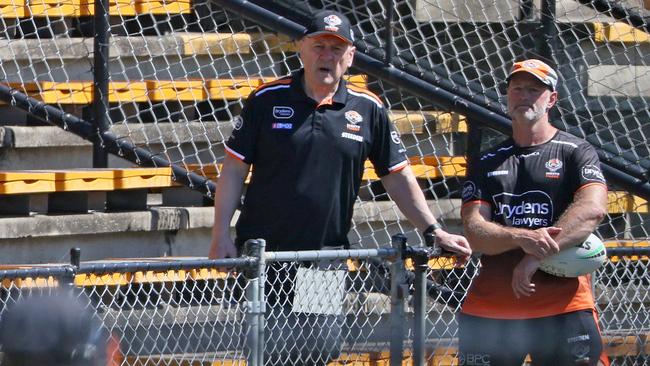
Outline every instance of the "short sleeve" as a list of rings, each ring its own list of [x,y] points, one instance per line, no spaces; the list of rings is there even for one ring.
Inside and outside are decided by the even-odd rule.
[[[576,184],[578,188],[588,184],[597,183],[606,184],[606,181],[602,172],[600,161],[594,147],[588,143],[582,143],[573,153],[573,158],[577,173],[576,180]]]
[[[369,158],[373,165],[378,176],[382,177],[392,172],[397,171],[405,167],[408,163],[399,133],[394,128],[390,122],[385,108],[382,107],[375,110],[376,119],[373,134],[373,144],[370,151]]]
[[[481,167],[485,165],[481,163],[480,158],[477,157],[469,160],[468,162],[466,179],[463,185],[461,196],[463,205],[464,204],[475,201],[479,201],[490,202],[488,191],[485,186],[485,179],[486,175]]]
[[[235,117],[233,123],[233,130],[225,145],[226,152],[230,155],[248,164],[252,164],[255,159],[255,153],[256,141],[258,137],[259,125],[254,116],[253,110],[255,109],[256,99],[251,95],[247,100],[241,114]]]

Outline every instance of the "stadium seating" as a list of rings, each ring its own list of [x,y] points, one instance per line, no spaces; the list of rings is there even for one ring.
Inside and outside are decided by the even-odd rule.
[[[272,81],[274,79],[229,78],[227,79],[195,80],[162,80],[140,81],[117,81],[109,83],[109,102],[148,102],[180,101],[194,102],[212,99],[225,100],[238,100],[247,96],[264,82]],[[93,81],[62,82],[40,81],[34,81],[27,83],[20,83],[12,82],[7,85],[47,104],[88,104],[93,102]],[[350,82],[361,86],[365,85],[366,77],[362,75],[357,75],[347,78]]]
[[[74,17],[94,15],[94,2],[85,0],[42,0],[30,1],[18,0],[16,1],[8,1],[0,4],[0,16],[5,19],[10,18],[21,18],[26,16],[39,17]],[[191,1],[187,0],[161,1],[154,0],[134,1],[114,0],[110,2],[110,14],[114,15],[129,16],[146,13],[151,14],[178,14],[191,12]]]
[[[170,168],[133,168],[133,163],[113,159],[109,169],[91,169],[92,146],[62,130],[40,126],[12,126],[0,129],[0,201],[0,229],[4,234],[0,255],[5,261],[33,263],[60,259],[70,246],[88,246],[83,258],[127,257],[139,255],[136,259],[106,259],[86,263],[107,264],[129,261],[167,261],[181,257],[158,257],[166,254],[205,256],[212,223],[210,202],[173,182]],[[261,84],[284,72],[270,69],[259,50],[272,51],[274,57],[284,57],[295,50],[286,37],[268,33],[193,33],[181,31],[161,35],[114,36],[111,41],[111,56],[123,60],[152,57],[152,67],[166,76],[155,78],[142,77],[138,68],[127,69],[129,82],[116,77],[109,87],[109,103],[138,104],[131,116],[135,124],[116,120],[112,132],[175,161],[183,161],[184,166],[216,180],[218,167],[210,162],[221,153],[221,144],[232,128],[231,118],[238,110],[237,101]],[[447,227],[458,228],[459,182],[465,177],[464,138],[468,131],[466,118],[458,114],[432,110],[405,112],[394,109],[391,118],[409,149],[413,169],[422,188],[427,190],[430,205]],[[64,108],[88,107],[93,100],[91,73],[81,67],[92,51],[92,38],[54,38],[41,40],[44,49],[63,50],[64,55],[37,52],[30,39],[13,39],[10,51],[0,49],[0,57],[31,61],[36,52],[54,60],[62,56],[74,77],[63,81],[59,76],[40,81],[36,76],[23,84],[10,79],[12,86],[45,103],[58,105]],[[116,288],[126,291],[142,289],[148,299],[139,303],[131,298],[133,308],[162,306],[156,301],[180,298],[196,283],[224,280],[225,273],[211,268],[183,271],[147,271],[77,275],[75,284],[86,289],[100,288],[103,305],[109,305],[125,300]],[[42,23],[65,16],[68,23],[71,18],[93,15],[94,7],[89,0],[0,1],[0,17],[9,22],[31,15]],[[143,118],[137,108],[145,110],[178,102],[189,105],[203,101],[225,103],[230,108],[226,118],[216,117],[208,121]],[[192,15],[197,1],[111,0],[110,15],[123,17],[149,15],[168,17]],[[377,197],[382,191],[374,171],[368,163],[364,175],[363,202],[358,203],[354,218],[369,224],[391,225],[399,218],[385,196],[372,203],[367,194]],[[608,334],[605,338],[606,351],[612,356],[647,355],[650,351],[649,334]],[[650,42],[647,34],[618,23],[593,23],[594,41],[614,43]],[[626,191],[609,192],[608,211],[612,217],[648,214],[649,202]],[[214,74],[179,74],[178,69],[166,70],[155,58],[191,57],[199,65],[218,63]],[[388,354],[384,352],[350,352],[329,365],[388,365]],[[430,349],[430,365],[457,365],[455,340],[449,339]],[[56,279],[50,277],[3,280],[0,295],[11,289],[61,286]],[[606,242],[608,247],[649,247],[647,238]],[[178,361],[178,365],[240,365],[240,359],[213,361]],[[127,364],[149,365],[165,364],[165,359],[147,356],[145,361],[131,357]],[[446,259],[429,261],[429,268],[436,270],[450,270],[455,262]],[[184,159],[181,149],[190,145],[198,146],[205,155]],[[463,143],[454,150],[446,150],[451,135],[458,136]],[[364,86],[370,85],[366,77],[353,75],[352,82]],[[0,269],[33,268],[40,265],[0,265]],[[430,141],[433,147],[413,147],[412,140]],[[436,200],[436,190],[442,188],[452,198]],[[648,262],[647,256],[633,256],[625,259],[635,263]],[[609,65],[599,65],[587,74],[598,76]],[[588,90],[593,95],[612,92],[596,86]],[[36,63],[36,75],[47,76],[49,71]],[[356,262],[348,262],[351,271],[363,270]],[[135,249],[150,246],[148,240],[162,243],[152,249]],[[231,57],[222,66],[216,56]],[[382,238],[370,237],[370,243],[385,242]],[[171,141],[179,147],[165,148]],[[407,354],[403,364],[413,362]],[[46,141],[40,136],[58,136]],[[621,257],[612,257],[612,262],[622,261]],[[641,69],[635,69],[636,75],[644,75]]]
[[[146,202],[146,190],[160,188],[172,188],[178,185],[173,182],[171,168],[154,168],[106,169],[22,171],[0,171],[0,195],[8,199],[12,198],[30,200],[30,195],[81,192],[113,192],[142,190],[142,202]],[[411,166],[416,178],[425,182],[441,179],[445,177],[465,177],[466,161],[464,157],[448,157],[424,156],[411,158]],[[609,192],[608,213],[624,213],[629,212],[648,213],[648,202],[640,197],[624,192]],[[218,168],[214,165],[200,166],[189,165],[189,169],[196,171],[216,181]],[[367,161],[363,177],[364,181],[373,182],[379,179],[370,162]],[[0,212],[10,209],[17,214],[28,214],[23,209],[33,206],[26,204],[19,209],[15,206],[0,208]],[[146,203],[138,204],[130,203],[140,209],[146,208]],[[185,204],[197,204],[189,200]],[[81,212],[92,208],[82,208]],[[119,209],[127,209],[126,205]]]

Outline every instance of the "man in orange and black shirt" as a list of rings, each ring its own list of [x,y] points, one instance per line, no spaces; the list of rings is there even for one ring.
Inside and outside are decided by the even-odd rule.
[[[548,112],[557,102],[557,74],[547,63],[533,59],[515,63],[508,78],[507,97],[509,114],[512,118],[513,137],[470,161],[467,180],[464,185],[462,215],[465,233],[473,250],[482,254],[480,275],[473,281],[459,317],[459,358],[463,365],[521,365],[528,353],[535,365],[597,365],[602,353],[601,337],[595,318],[595,309],[589,276],[574,278],[560,278],[538,270],[540,260],[583,241],[596,227],[606,214],[607,189],[594,148],[585,141],[558,130],[550,124]]]

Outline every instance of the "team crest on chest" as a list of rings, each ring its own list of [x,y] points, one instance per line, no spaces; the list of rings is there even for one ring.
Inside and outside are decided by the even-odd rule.
[[[545,169],[546,167],[547,171],[545,174],[546,177],[552,179],[559,179],[561,174],[557,171],[562,168],[563,164],[561,160],[555,158],[548,160],[545,164]]]
[[[348,122],[346,126],[348,130],[355,131],[355,132],[359,131],[361,127],[360,124],[363,120],[363,118],[357,111],[351,110],[346,112],[345,113],[345,118]]]

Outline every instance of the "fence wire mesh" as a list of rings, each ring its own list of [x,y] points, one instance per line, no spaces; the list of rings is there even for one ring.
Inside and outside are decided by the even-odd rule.
[[[546,58],[557,64],[560,75],[559,104],[553,112],[554,123],[624,160],[622,165],[646,182],[650,159],[648,146],[650,81],[649,34],[571,0],[554,1],[556,18],[544,24],[543,1],[448,1],[416,0],[387,2],[366,0],[308,1],[275,0],[254,2],[299,22],[321,7],[345,12],[354,24],[358,50],[384,57],[386,17],[391,9],[395,13],[391,27],[396,53],[391,60],[395,66],[409,70],[503,114],[504,83],[511,61],[525,57]],[[227,11],[209,0],[192,1],[144,1],[111,3],[110,73],[109,106],[111,130],[121,138],[145,148],[190,171],[216,179],[224,153],[223,146],[247,95],[256,87],[301,67],[291,39]],[[92,120],[93,65],[91,3],[80,1],[13,1],[1,6],[0,81],[74,115]],[[467,118],[441,105],[410,94],[388,82],[371,78],[353,78],[384,98],[433,211],[453,230],[458,230],[459,188],[465,172],[465,155],[468,147],[493,145],[503,135],[486,130],[481,141],[467,141]],[[152,316],[144,310],[153,308],[161,321],[166,316],[187,319],[220,319],[234,326],[242,315],[212,308],[237,300],[226,288],[226,283],[240,283],[235,278],[195,282],[185,280],[136,285],[130,280],[119,286],[97,285],[90,294],[107,314],[120,306],[130,307],[129,315],[114,315],[113,324],[129,324],[130,319]],[[647,259],[617,261],[597,274],[598,303],[604,315],[601,320],[605,332],[630,332],[617,364],[644,364],[648,356],[633,355],[638,340],[647,334],[648,320],[641,315],[647,308]],[[351,241],[372,249],[388,242],[392,232],[407,232],[412,243],[420,242],[410,225],[401,217],[368,166],[355,211]],[[430,293],[431,338],[444,339],[429,358],[441,365],[453,358],[455,327],[453,312],[476,269],[476,265],[467,271],[435,269],[428,278],[446,282],[448,289]],[[620,191],[610,196],[609,215],[598,230],[601,237],[617,246],[648,246],[648,202]],[[384,308],[385,295],[356,296],[356,306],[374,313]],[[2,117],[19,124],[40,124],[10,105],[0,106]],[[134,331],[134,338],[139,340],[133,351],[149,348],[163,353],[171,350]],[[167,339],[182,331],[188,344],[206,329],[168,328]],[[649,16],[641,1],[617,1],[633,15]],[[358,281],[373,271],[349,273],[367,292],[368,281]],[[193,310],[160,312],[171,301]],[[382,326],[381,317],[368,317],[363,329]],[[131,166],[130,162],[114,159],[112,166]],[[618,296],[624,288],[627,295],[616,302],[607,296]],[[351,75],[360,75],[362,70],[352,69]],[[221,333],[225,339],[239,337]],[[192,353],[190,346],[180,353]],[[610,186],[614,192],[623,187]],[[436,304],[447,301],[451,306]]]
[[[644,179],[649,165],[647,143],[648,79],[647,34],[572,1],[556,1],[556,20],[544,29],[540,1],[483,2],[392,1],[394,17],[391,28],[396,52],[392,60],[397,67],[405,68],[503,114],[503,84],[511,61],[525,57],[549,58],[557,64],[561,75],[560,102],[553,119],[556,124],[625,159],[624,165]],[[244,99],[255,87],[300,68],[300,62],[290,39],[226,11],[210,1],[186,2],[146,2],[111,4],[109,111],[111,130],[121,139],[146,148],[174,164],[214,179],[224,156],[223,142],[231,134],[233,118],[239,114]],[[62,2],[15,2],[5,7],[0,26],[4,32],[0,56],[0,79],[14,88],[78,116],[92,120],[93,63],[91,3]],[[454,225],[458,216],[459,182],[464,178],[466,153],[468,145],[466,118],[444,107],[410,94],[382,80],[355,77],[351,80],[376,92],[384,98],[434,212]],[[286,11],[289,19],[305,22],[303,18],[321,8],[339,9],[353,18],[359,51],[384,57],[387,1],[323,1],[297,2],[278,0],[259,3],[274,11]],[[412,231],[393,207],[368,166],[356,212],[351,240],[367,247],[387,243],[390,233]],[[647,238],[647,201],[624,199],[614,202],[605,239]],[[37,123],[12,106],[4,106],[1,111],[11,122]],[[623,2],[631,14],[648,14],[637,1]],[[487,147],[503,136],[487,131],[480,146]],[[130,162],[114,159],[112,166],[132,166]],[[546,43],[544,30],[553,37]],[[361,71],[353,68],[350,74],[361,75]]]
[[[152,269],[150,263],[117,263],[85,266],[74,275],[72,271],[61,271],[61,267],[26,269],[19,274],[0,273],[0,320],[4,310],[24,297],[66,289],[85,302],[119,343],[119,352],[113,356],[114,365],[209,365],[244,364],[251,356],[251,311],[255,306],[248,290],[251,286],[246,269],[226,272],[216,268],[208,260],[194,268],[180,262],[164,263],[165,269]],[[270,261],[266,264],[265,289],[264,335],[261,341],[266,365],[343,364],[388,364],[390,345],[397,329],[404,333],[397,338],[405,340],[403,357],[406,361],[415,350],[410,348],[415,336],[415,281],[410,258],[407,262],[403,285],[409,290],[402,296],[391,290],[391,277],[397,273],[388,260],[376,257],[325,260],[316,255],[305,255],[295,252],[293,261]],[[637,256],[613,256],[594,276],[595,295],[605,347],[615,365],[647,365],[647,335],[650,330],[647,267],[649,253],[641,251]],[[462,269],[454,268],[448,258],[429,259],[427,276],[424,339],[427,365],[457,365],[457,327],[455,316],[472,278],[481,266],[476,258]],[[403,312],[395,312],[393,305],[404,303]],[[394,328],[395,318],[402,327]]]

